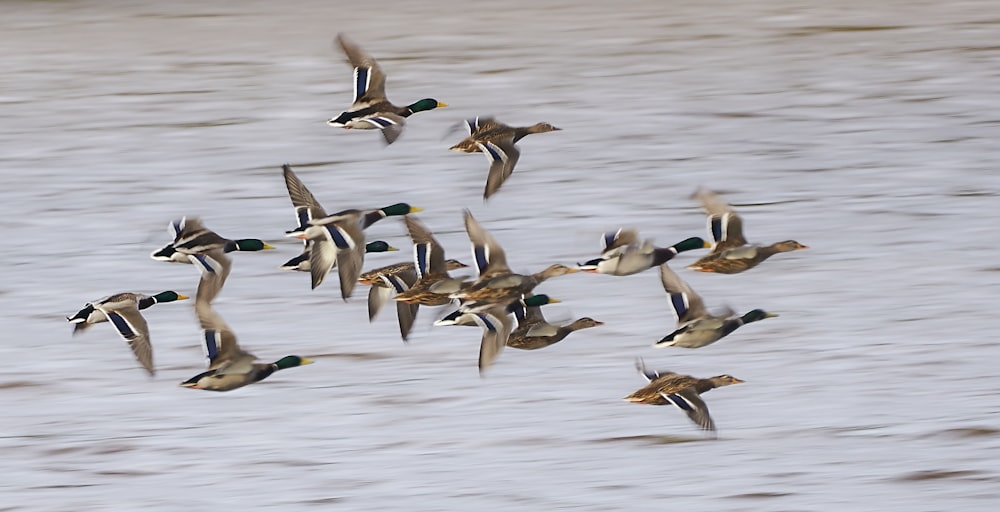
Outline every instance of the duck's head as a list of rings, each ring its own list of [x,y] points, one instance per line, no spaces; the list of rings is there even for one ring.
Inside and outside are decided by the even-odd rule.
[[[530,307],[534,307],[561,302],[559,299],[553,298],[545,294],[540,294],[538,295],[534,295],[525,299],[521,301],[525,306]]]
[[[760,309],[754,309],[744,314],[741,318],[744,324],[762,320],[768,318],[776,317],[780,315],[774,313],[770,313]]]
[[[174,291],[165,291],[154,295],[150,297],[155,303],[165,303],[188,299],[190,297],[179,294]]]
[[[672,246],[678,253],[691,250],[706,248],[711,248],[712,244],[699,237],[690,237]]]
[[[226,243],[225,252],[240,251],[248,251],[253,252],[257,251],[274,249],[275,248],[259,239],[240,239]]]
[[[449,259],[445,261],[447,270],[455,270],[468,267],[469,266],[457,260],[453,259]]]
[[[582,329],[595,327],[604,325],[604,323],[593,319],[589,317],[583,317],[572,322],[568,327],[573,330],[578,330]]]
[[[300,366],[313,363],[315,361],[295,355],[288,355],[272,363],[276,368],[278,370]]]
[[[573,273],[579,272],[580,270],[576,268],[572,268],[561,264],[554,264],[544,270],[540,273],[543,278],[548,278],[560,276],[568,274]]]
[[[779,252],[788,252],[798,250],[807,249],[808,247],[793,240],[788,240],[781,242],[776,243],[772,246]]]
[[[379,209],[386,216],[400,216],[423,211],[422,208],[412,206],[407,203],[398,203]]]
[[[431,98],[425,98],[411,104],[406,108],[415,113],[418,112],[432,110],[436,108],[440,108],[447,107],[447,104]]]
[[[542,133],[554,131],[559,131],[562,129],[545,122],[541,122],[533,125],[528,129],[532,133]]]
[[[744,383],[746,381],[739,379],[727,374],[716,376],[709,379],[718,387],[736,384]]]
[[[397,251],[400,249],[390,246],[387,242],[379,240],[380,241],[374,241],[366,244],[366,253],[373,253],[393,251]]]

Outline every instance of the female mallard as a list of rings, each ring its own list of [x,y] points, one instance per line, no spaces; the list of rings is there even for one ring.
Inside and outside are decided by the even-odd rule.
[[[237,251],[257,251],[275,249],[260,239],[241,239],[233,240],[227,239],[204,227],[199,218],[184,218],[172,221],[168,226],[168,232],[174,236],[174,240],[162,248],[152,253],[150,258],[161,261],[185,263],[194,263],[191,256],[207,252],[217,248],[226,253]]]
[[[68,321],[75,324],[74,335],[83,331],[90,325],[108,321],[112,323],[123,339],[127,341],[136,358],[151,376],[155,374],[148,325],[139,311],[158,303],[164,303],[187,299],[188,297],[172,291],[166,291],[150,296],[128,292],[118,293],[94,302],[88,303],[72,317],[66,317]]]
[[[524,306],[521,310],[515,311],[515,315],[518,319],[518,326],[510,335],[506,344],[509,347],[525,350],[535,350],[547,347],[564,339],[571,333],[579,330],[603,325],[603,323],[588,317],[578,319],[568,325],[558,326],[547,323],[539,306]]]
[[[602,237],[602,254],[600,258],[592,259],[578,267],[582,270],[588,272],[622,276],[635,274],[665,263],[681,252],[697,249],[711,247],[708,243],[698,237],[688,238],[669,247],[661,248],[655,247],[650,239],[640,244],[637,231],[630,229],[620,229],[615,232],[607,232]]]
[[[422,99],[405,107],[398,107],[389,102],[385,93],[385,76],[375,59],[367,54],[342,34],[338,34],[336,41],[346,55],[349,62],[354,68],[354,101],[350,108],[327,122],[332,126],[361,129],[379,129],[388,145],[399,137],[405,123],[405,119],[414,113],[447,106],[448,105],[431,98]]]
[[[369,320],[372,321],[393,293],[399,294],[408,293],[418,281],[418,276],[413,262],[401,262],[376,269],[361,275],[359,282],[363,284],[371,284],[368,299]],[[417,300],[412,302],[406,301],[397,302],[397,315],[402,339],[406,342],[421,301]],[[446,263],[446,269],[451,270],[467,267],[457,260],[449,259]]]
[[[306,240],[309,251],[309,265],[313,289],[319,286],[336,263],[338,271],[342,296],[345,300],[351,295],[361,273],[366,246],[363,230],[387,216],[399,216],[422,210],[405,203],[398,203],[380,209],[366,211],[351,209],[328,215],[288,165],[284,165],[283,172],[287,188],[300,224],[286,235]]]
[[[470,211],[465,210],[465,221],[467,232],[473,247],[473,256],[480,271],[479,278],[472,284],[452,294],[452,298],[458,298],[463,300],[462,310],[481,308],[489,308],[495,304],[505,305],[529,293],[540,283],[550,278],[579,271],[560,264],[555,264],[535,274],[523,275],[512,273],[506,263],[505,254],[499,243],[475,220]]]
[[[450,292],[458,289],[449,290],[446,285],[442,291],[442,283],[453,280],[447,272],[460,268],[464,268],[468,266],[456,260],[445,260],[445,250],[433,236],[432,232],[417,219],[411,216],[405,216],[404,221],[414,245],[414,268],[416,272],[417,281],[406,290],[397,294],[395,300],[400,302],[433,306],[439,306],[451,303]]]
[[[195,303],[195,310],[202,328],[204,344],[209,361],[209,369],[183,382],[181,386],[197,389],[216,391],[227,391],[245,386],[262,380],[279,370],[312,363],[314,361],[294,355],[286,356],[272,363],[256,363],[256,357],[240,348],[235,334],[212,307],[211,302],[218,290],[206,292],[207,287],[200,286]],[[211,277],[203,276],[203,282]]]
[[[721,315],[713,315],[708,312],[701,297],[697,294],[666,265],[660,265],[661,281],[677,317],[677,328],[653,345],[658,347],[667,346],[677,346],[687,348],[699,348],[713,343],[734,331],[744,324],[778,316],[756,308],[741,316],[736,316],[735,312],[728,309]]]
[[[504,182],[509,178],[519,158],[519,151],[515,143],[528,134],[556,131],[561,129],[550,124],[542,122],[526,127],[512,127],[497,121],[491,117],[476,117],[466,121],[470,135],[449,149],[453,151],[464,152],[483,152],[490,162],[489,174],[484,192],[484,199],[488,199],[492,195],[497,192]]]
[[[703,257],[688,267],[696,271],[729,274],[740,273],[756,266],[774,254],[809,248],[793,240],[778,242],[767,246],[749,245],[743,235],[742,220],[728,204],[717,194],[701,187],[691,196],[700,200],[708,215],[708,231],[715,241],[715,245],[708,255]]]
[[[634,403],[653,405],[673,405],[685,411],[688,417],[703,430],[715,431],[715,426],[705,403],[699,395],[715,388],[745,382],[730,375],[720,375],[706,379],[702,379],[667,371],[659,372],[646,370],[644,363],[639,359],[636,365],[639,372],[649,383],[624,399]]]

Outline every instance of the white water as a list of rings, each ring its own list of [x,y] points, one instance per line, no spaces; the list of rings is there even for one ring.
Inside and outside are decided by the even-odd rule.
[[[1000,117],[1000,9],[993,1],[834,3],[633,2],[623,11],[609,4],[507,2],[502,9],[441,1],[350,8],[331,2],[293,0],[279,3],[7,2],[0,23],[5,69],[0,76],[0,185],[5,250],[0,255],[3,303],[0,386],[0,510],[174,510],[242,506],[257,510],[327,509],[332,502],[352,510],[631,510],[650,506],[691,510],[994,510],[1000,500],[1000,400],[996,395],[997,214]],[[552,280],[539,289],[564,301],[545,310],[550,319],[590,316],[607,323],[537,352],[507,350],[483,380],[476,374],[477,331],[432,327],[433,310],[423,309],[410,345],[401,344],[390,309],[369,326],[361,287],[346,305],[332,281],[310,292],[307,275],[277,271],[300,247],[281,236],[294,222],[279,170],[289,162],[329,211],[410,201],[454,258],[469,259],[460,211],[467,206],[504,245],[513,268],[526,271],[595,257],[601,231],[630,225],[664,245],[704,232],[704,216],[689,195],[699,184],[718,190],[741,211],[751,242],[797,239],[811,249],[779,256],[736,277],[700,274],[682,269],[698,255],[685,255],[673,264],[712,307],[765,308],[781,317],[750,325],[704,350],[650,348],[674,324],[655,271],[628,277],[574,275]],[[176,385],[204,368],[190,301],[147,310],[159,374],[148,380],[112,329],[101,325],[74,339],[63,318],[88,301],[119,290],[194,292],[195,269],[152,261],[147,255],[166,242],[169,219],[196,214],[225,237],[263,237],[279,251],[235,255],[236,267],[216,306],[247,348],[268,361],[293,352],[318,359],[316,364],[279,373],[262,383],[226,394],[189,391]],[[350,69],[330,44],[344,30],[380,61],[397,104],[432,96],[452,106],[414,115],[399,142],[385,149],[377,133],[336,130],[323,123],[350,102]],[[486,160],[445,151],[461,134],[443,135],[466,116],[489,114],[517,126],[546,120],[565,130],[526,138],[516,173],[488,205],[481,202]],[[643,383],[631,366],[638,355],[653,367],[701,376],[730,373],[748,382],[705,395],[720,433],[709,441],[676,409],[631,405],[620,399]],[[369,237],[408,247],[402,223],[390,218],[369,229]],[[409,251],[369,256],[369,268],[407,258]]]

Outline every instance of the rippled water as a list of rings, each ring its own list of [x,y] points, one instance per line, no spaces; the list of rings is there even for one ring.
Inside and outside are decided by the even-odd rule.
[[[712,2],[551,3],[385,2],[378,7],[295,0],[284,2],[6,2],[0,24],[5,70],[0,76],[0,190],[5,248],[0,254],[3,305],[0,446],[0,510],[172,510],[238,505],[259,510],[329,509],[431,509],[621,510],[652,506],[690,510],[994,510],[1000,500],[1000,402],[996,390],[999,264],[996,259],[1000,113],[1000,10],[994,2],[768,2],[764,5]],[[712,307],[763,308],[781,313],[700,351],[649,347],[674,325],[655,272],[623,277],[573,274],[540,287],[564,303],[546,308],[551,319],[591,316],[606,323],[539,352],[506,351],[483,380],[476,373],[477,331],[431,327],[434,311],[422,310],[410,345],[401,344],[390,310],[368,325],[362,291],[346,305],[330,282],[311,293],[307,276],[275,269],[300,249],[281,235],[294,223],[279,171],[289,162],[327,208],[376,207],[403,200],[427,209],[421,216],[454,257],[469,258],[460,212],[466,206],[505,245],[512,266],[526,272],[596,256],[601,231],[630,225],[665,245],[704,231],[704,215],[688,195],[700,184],[719,190],[742,212],[751,241],[800,240],[811,249],[778,256],[744,275],[718,276],[679,270]],[[186,213],[229,237],[263,237],[279,251],[241,255],[217,306],[246,347],[266,360],[297,352],[319,360],[231,394],[198,393],[176,385],[204,368],[191,303],[165,304],[148,311],[160,374],[148,380],[121,341],[104,325],[74,339],[63,318],[88,301],[119,290],[193,292],[197,278],[193,268],[154,262],[147,254],[167,241],[166,222]],[[332,129],[323,122],[349,104],[350,70],[330,44],[336,32],[345,31],[382,62],[391,99],[402,103],[433,95],[452,107],[415,115],[398,143],[384,149],[377,134]],[[444,136],[456,120],[487,113],[516,125],[548,120],[565,131],[527,137],[516,173],[488,205],[481,202],[486,159],[445,151],[458,135]],[[652,366],[702,376],[728,372],[748,382],[706,395],[720,434],[711,442],[675,409],[631,405],[620,399],[643,383],[631,366],[636,355]],[[407,247],[403,224],[390,218],[368,234]],[[369,267],[407,258],[403,252],[369,256]]]

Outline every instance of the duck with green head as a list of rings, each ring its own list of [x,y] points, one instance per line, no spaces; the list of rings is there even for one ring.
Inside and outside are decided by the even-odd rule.
[[[209,369],[181,383],[185,387],[213,391],[228,391],[261,381],[277,371],[312,363],[312,360],[295,355],[286,356],[272,363],[256,363],[256,357],[240,348],[235,334],[213,308],[210,302],[218,292],[217,287],[199,285],[199,294],[195,301],[195,311],[203,332],[204,347],[209,360]],[[203,284],[212,276],[202,276]]]
[[[602,254],[600,258],[590,260],[578,266],[580,270],[587,272],[622,276],[635,274],[660,265],[669,261],[682,252],[711,247],[708,243],[698,237],[688,238],[671,246],[663,248],[655,247],[651,239],[640,243],[637,231],[632,229],[620,229],[615,232],[607,232],[602,237]]]
[[[415,113],[448,106],[432,98],[425,98],[404,107],[399,107],[393,104],[387,99],[385,91],[385,76],[376,60],[342,34],[338,34],[336,41],[354,69],[353,103],[348,110],[329,120],[326,124],[347,129],[380,129],[386,144],[390,144],[398,138],[405,124],[405,119]]]
[[[335,262],[338,269],[342,298],[346,299],[351,296],[361,274],[366,247],[364,229],[387,216],[400,216],[423,210],[405,203],[397,203],[380,209],[366,211],[354,209],[346,210],[321,218],[312,218],[308,228],[286,235],[307,240],[309,244],[310,258],[310,269],[313,290],[319,286],[333,267]]]
[[[67,321],[74,324],[74,335],[84,331],[90,325],[110,321],[123,339],[128,343],[136,358],[150,375],[155,375],[148,325],[140,311],[148,308],[155,304],[172,302],[189,298],[172,291],[165,291],[151,296],[129,292],[118,293],[87,304],[73,316],[67,317]]]
[[[653,345],[658,347],[675,346],[686,348],[700,348],[713,343],[726,336],[745,324],[779,316],[760,309],[754,309],[740,316],[728,309],[717,316],[708,312],[701,297],[673,272],[667,264],[660,266],[661,282],[677,317],[677,326],[675,330]]]
[[[150,258],[161,261],[184,263],[197,263],[193,259],[196,255],[201,255],[217,250],[227,253],[238,251],[251,252],[274,249],[274,247],[259,239],[226,239],[203,225],[199,218],[184,218],[172,221],[168,226],[168,231],[174,238],[173,242],[152,253]]]

